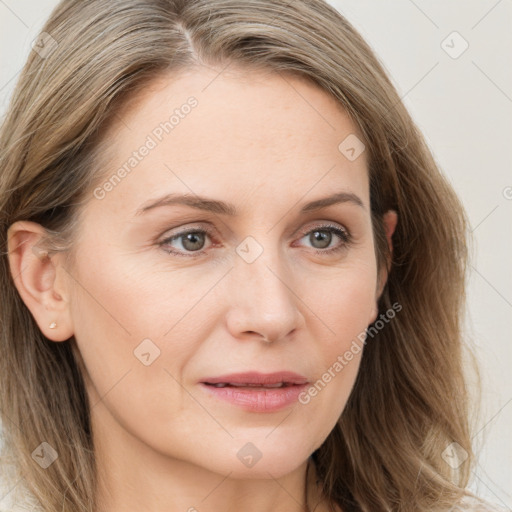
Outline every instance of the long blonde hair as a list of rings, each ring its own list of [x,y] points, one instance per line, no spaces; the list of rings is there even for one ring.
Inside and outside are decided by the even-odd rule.
[[[0,210],[2,246],[7,247],[7,228],[17,220],[32,220],[47,228],[46,244],[52,251],[72,251],[82,204],[91,197],[92,186],[101,181],[101,136],[124,102],[161,74],[197,65],[237,64],[307,77],[337,100],[361,130],[368,153],[372,218],[379,266],[385,261],[387,246],[381,215],[389,209],[397,210],[399,221],[393,238],[394,250],[388,281],[378,305],[382,314],[398,302],[403,309],[367,342],[354,388],[338,423],[313,457],[326,499],[348,511],[447,511],[465,495],[474,459],[471,443],[471,414],[467,378],[463,371],[464,350],[462,327],[465,294],[467,223],[463,207],[437,166],[428,147],[374,53],[342,15],[321,0],[63,0],[56,8],[42,30],[45,52],[33,50],[21,74],[0,132]],[[3,250],[0,270],[1,316],[0,401],[5,443],[4,461],[12,460],[26,485],[47,512],[91,512],[95,510],[96,471],[89,408],[81,372],[80,356],[74,336],[64,343],[53,343],[43,335],[17,292]],[[58,459],[44,471],[30,456],[43,440],[58,450]],[[452,450],[457,442],[468,458],[454,469],[443,458],[446,449]]]

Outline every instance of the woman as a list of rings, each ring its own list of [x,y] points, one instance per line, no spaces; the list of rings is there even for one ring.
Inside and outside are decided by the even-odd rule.
[[[464,211],[371,49],[340,14],[320,0],[290,2],[263,0],[63,0],[51,15],[20,78],[1,132],[2,294],[1,416],[3,425],[5,481],[15,507],[24,501],[43,511],[254,511],[407,511],[490,510],[466,489],[473,463],[468,393],[462,366],[461,314],[464,294],[466,221]]]

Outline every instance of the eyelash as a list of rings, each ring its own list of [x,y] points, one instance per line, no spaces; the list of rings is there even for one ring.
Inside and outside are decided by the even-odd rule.
[[[314,249],[314,253],[318,255],[330,255],[338,252],[350,246],[352,242],[351,234],[344,228],[329,224],[322,224],[302,233],[300,239],[316,231],[327,231],[333,233],[339,237],[343,242],[339,245],[328,249]],[[199,228],[197,229],[189,229],[162,240],[158,245],[161,247],[165,246],[173,241],[192,233],[204,233],[213,238],[213,234],[211,230],[206,228]],[[203,255],[207,250],[189,251],[189,254],[165,248],[165,252],[181,257],[197,257]]]

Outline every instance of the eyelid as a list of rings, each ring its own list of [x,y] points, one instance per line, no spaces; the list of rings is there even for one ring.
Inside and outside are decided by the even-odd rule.
[[[176,238],[180,236],[185,235],[191,232],[198,232],[205,231],[208,235],[213,236],[215,230],[209,226],[200,224],[196,224],[189,227],[182,228],[181,226],[170,230],[166,230],[161,241],[163,242],[167,241],[171,238]]]
[[[325,229],[330,228],[341,231],[347,235],[347,237],[351,237],[349,230],[344,226],[340,224],[334,222],[328,221],[318,221],[315,223],[309,224],[307,228],[302,228],[299,232],[303,236],[312,232],[312,231]]]

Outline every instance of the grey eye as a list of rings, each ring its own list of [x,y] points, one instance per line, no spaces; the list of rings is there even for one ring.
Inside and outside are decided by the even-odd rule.
[[[312,246],[319,249],[323,249],[329,246],[332,240],[332,232],[325,230],[314,230],[309,235],[309,241],[314,245]]]

